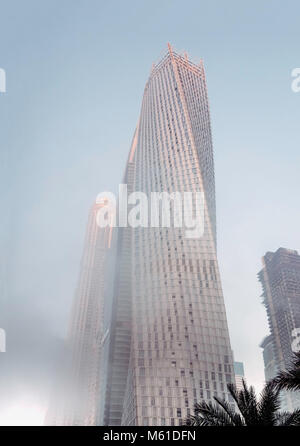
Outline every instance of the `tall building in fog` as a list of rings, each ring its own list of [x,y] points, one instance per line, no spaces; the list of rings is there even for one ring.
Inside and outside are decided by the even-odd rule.
[[[78,283],[73,304],[68,335],[64,355],[63,375],[58,379],[58,390],[47,416],[47,424],[66,425],[99,425],[103,424],[108,355],[110,308],[110,279],[113,267],[112,238],[113,227],[100,228],[97,223],[97,212],[108,204],[103,200],[94,204],[90,212],[86,233]]]
[[[263,259],[263,268],[258,274],[263,290],[263,303],[267,312],[270,334],[263,342],[260,346],[263,348],[266,380],[270,379],[280,370],[285,370],[289,368],[293,353],[293,344],[295,340],[296,331],[300,326],[300,257],[296,251],[282,248],[279,248],[275,253],[271,252],[267,252]],[[291,410],[300,406],[299,392],[285,392],[282,401],[284,409]]]
[[[151,192],[202,192],[204,196],[204,236],[193,239],[186,238],[184,228],[173,227],[139,228],[125,232],[124,228],[119,229],[119,260],[113,310],[110,353],[112,369],[108,374],[111,379],[106,406],[106,424],[141,425],[178,425],[193,411],[194,403],[201,400],[211,401],[214,395],[228,398],[226,384],[234,381],[233,362],[216,252],[216,215],[214,169],[212,141],[205,75],[202,63],[194,64],[187,57],[174,53],[170,46],[168,53],[152,70],[145,88],[140,117],[131,150],[127,170],[130,186],[135,191],[142,191],[149,196]]]

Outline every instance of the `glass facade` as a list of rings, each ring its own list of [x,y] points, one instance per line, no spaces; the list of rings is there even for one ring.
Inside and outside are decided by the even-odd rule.
[[[154,66],[145,88],[140,117],[130,157],[133,190],[145,192],[149,196],[150,192],[203,192],[205,197],[204,210],[205,229],[202,238],[188,240],[183,229],[174,227],[136,228],[130,232],[131,248],[129,247],[131,266],[131,294],[130,351],[127,374],[118,367],[111,374],[118,374],[123,385],[125,373],[128,384],[122,389],[115,387],[118,413],[123,403],[121,424],[126,425],[178,425],[193,411],[194,403],[202,400],[211,401],[215,394],[228,399],[227,383],[234,382],[233,362],[216,252],[216,227],[214,165],[209,112],[204,69],[202,63],[196,65],[176,53],[169,47],[168,53],[158,65]],[[113,314],[113,324],[118,326],[121,315]],[[108,413],[112,403],[111,398],[107,403]],[[112,422],[108,417],[108,425]]]

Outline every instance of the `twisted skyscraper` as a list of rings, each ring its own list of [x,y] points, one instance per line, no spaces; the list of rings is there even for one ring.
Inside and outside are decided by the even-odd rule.
[[[194,403],[204,399],[209,402],[216,395],[228,398],[226,384],[234,381],[232,356],[216,252],[216,213],[213,151],[205,75],[202,63],[197,65],[188,60],[187,56],[177,55],[170,47],[166,56],[153,68],[145,89],[140,116],[131,149],[125,177],[130,189],[143,192],[149,196],[151,192],[202,192],[204,197],[204,234],[199,238],[186,238],[184,227],[119,228],[119,264],[116,281],[123,280],[123,287],[117,286],[115,291],[110,340],[109,383],[107,395],[105,424],[144,425],[177,425],[193,411]]]

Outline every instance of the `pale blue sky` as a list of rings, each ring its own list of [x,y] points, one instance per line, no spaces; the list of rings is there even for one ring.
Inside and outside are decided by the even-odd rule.
[[[0,225],[1,266],[8,262],[8,273],[5,285],[7,303],[0,324],[8,333],[8,349],[17,352],[26,348],[26,339],[36,343],[36,351],[45,350],[50,337],[64,334],[77,277],[88,210],[98,192],[115,189],[121,179],[134,129],[139,113],[144,86],[152,64],[164,53],[168,41],[178,50],[185,50],[194,61],[204,59],[210,103],[215,154],[219,257],[232,344],[237,360],[244,361],[248,381],[260,388],[263,380],[263,366],[259,343],[267,333],[266,316],[260,301],[261,290],[256,275],[261,266],[261,256],[268,250],[275,250],[281,246],[300,250],[299,174],[300,158],[300,95],[291,91],[291,69],[300,66],[299,26],[300,6],[299,1],[176,1],[86,1],[48,0],[0,1],[0,67],[7,71],[7,93],[0,95],[1,200],[2,218]],[[33,354],[30,360],[36,369],[48,367],[45,359]],[[24,377],[21,385],[26,389],[27,383]],[[8,350],[6,366],[10,370]]]

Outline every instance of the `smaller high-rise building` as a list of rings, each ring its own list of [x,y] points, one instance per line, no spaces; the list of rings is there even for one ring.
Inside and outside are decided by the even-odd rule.
[[[300,256],[297,251],[283,248],[279,248],[276,252],[267,252],[263,259],[263,269],[259,272],[258,276],[263,288],[263,303],[266,309],[270,331],[270,336],[264,339],[261,345],[263,349],[265,368],[265,377],[267,381],[273,377],[279,371],[286,370],[290,367],[293,356],[293,346],[296,334],[300,326]],[[300,407],[300,392],[282,392],[282,409],[291,411]]]
[[[243,362],[240,362],[234,361],[234,366],[235,380],[235,384],[238,391],[243,390],[243,380],[245,381],[244,365]]]

